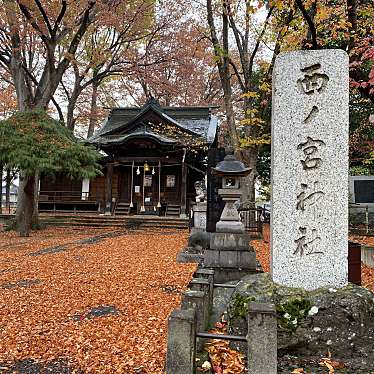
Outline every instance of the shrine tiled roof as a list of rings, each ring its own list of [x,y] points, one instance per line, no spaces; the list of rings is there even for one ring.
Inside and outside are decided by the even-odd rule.
[[[143,128],[130,133],[128,133],[121,135],[113,135],[109,134],[105,135],[94,135],[88,142],[96,144],[99,146],[108,146],[112,144],[121,144],[126,142],[126,141],[136,137],[147,136],[148,138],[152,138],[157,142],[161,144],[171,145],[176,143],[176,141],[160,134],[154,132],[147,128]]]
[[[156,118],[160,123],[165,122],[176,126],[190,134],[203,138],[207,144],[213,143],[216,137],[218,122],[217,117],[211,114],[211,107],[162,107],[152,102],[140,107],[116,108],[112,109],[108,117],[101,128],[87,141],[96,145],[106,144],[122,143],[130,136],[135,136],[148,135],[139,131],[137,125],[146,124],[149,117]],[[156,139],[165,144],[174,142],[173,140],[153,132],[152,136]]]

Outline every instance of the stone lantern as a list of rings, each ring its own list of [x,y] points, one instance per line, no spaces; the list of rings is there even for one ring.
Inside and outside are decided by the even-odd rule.
[[[243,163],[237,160],[231,152],[211,171],[222,178],[222,187],[217,191],[225,203],[225,205],[219,221],[216,225],[216,232],[210,234],[210,246],[205,250],[203,263],[205,267],[211,268],[215,271],[214,276],[215,282],[220,283],[241,279],[244,276],[256,272],[257,268],[256,257],[254,249],[250,244],[249,234],[245,232],[245,228],[239,217],[235,202],[240,199],[241,194],[240,187],[240,178],[249,174],[251,169],[245,167]]]
[[[240,190],[240,178],[246,176],[251,172],[251,168],[246,168],[244,164],[236,159],[231,151],[224,159],[224,160],[218,163],[216,167],[212,169],[214,173],[222,178],[222,188],[218,190],[218,192],[225,204],[220,220],[216,225],[216,232],[244,233],[245,229],[244,225],[240,220],[239,214],[235,206],[235,202],[239,200],[242,194]]]

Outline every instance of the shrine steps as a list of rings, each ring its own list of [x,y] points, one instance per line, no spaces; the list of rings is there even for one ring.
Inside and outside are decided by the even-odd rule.
[[[168,204],[166,208],[166,215],[168,216],[179,217],[181,210],[181,209],[180,205],[170,205]]]
[[[116,216],[94,215],[41,215],[40,219],[43,224],[54,226],[67,226],[71,227],[76,226],[86,227],[105,228],[111,227],[118,228],[140,229],[155,228],[184,229],[188,229],[188,219],[176,217],[141,216]]]
[[[120,202],[116,205],[114,213],[116,217],[117,216],[129,215],[130,213],[131,208],[130,207],[130,203],[124,203]]]

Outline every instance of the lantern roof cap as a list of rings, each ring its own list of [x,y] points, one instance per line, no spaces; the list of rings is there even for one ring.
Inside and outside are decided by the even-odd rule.
[[[239,177],[248,175],[252,169],[245,167],[244,163],[236,159],[231,149],[226,152],[229,153],[225,156],[224,160],[218,163],[215,168],[212,168],[213,172],[214,173],[220,176],[224,176],[226,175],[233,176],[237,176]]]

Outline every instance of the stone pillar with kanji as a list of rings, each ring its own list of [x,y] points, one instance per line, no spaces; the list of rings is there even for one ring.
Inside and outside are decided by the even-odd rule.
[[[347,284],[348,278],[347,254],[348,250],[348,177],[349,89],[348,54],[342,50],[315,50],[311,51],[298,51],[281,54],[277,57],[273,75],[272,133],[272,158],[271,271],[274,282],[291,287],[298,287],[311,290],[323,287],[341,287]]]

